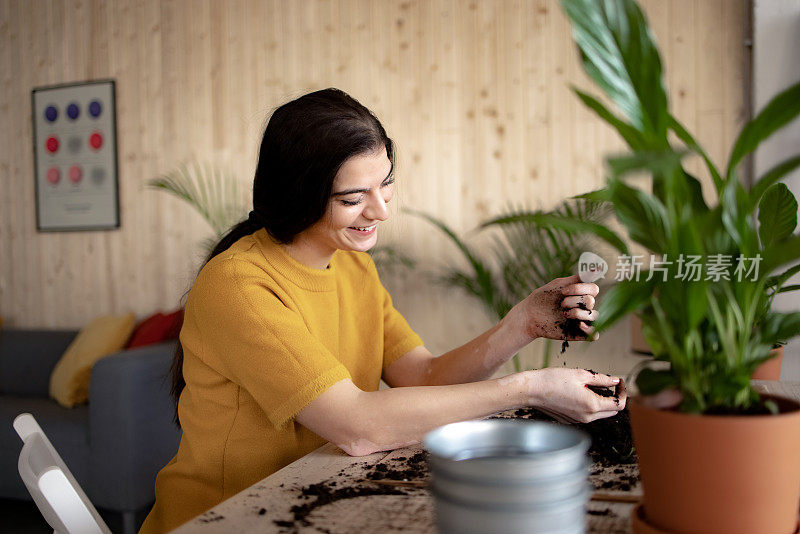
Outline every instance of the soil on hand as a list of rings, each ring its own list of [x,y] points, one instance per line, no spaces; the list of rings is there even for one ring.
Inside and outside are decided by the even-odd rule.
[[[593,462],[605,467],[634,464],[637,462],[631,431],[629,414],[626,407],[615,416],[586,423],[581,423],[570,425],[587,433],[591,439],[591,446],[589,450],[590,457]],[[547,415],[533,408],[523,408],[515,411],[514,416],[518,418],[551,422],[558,422]]]

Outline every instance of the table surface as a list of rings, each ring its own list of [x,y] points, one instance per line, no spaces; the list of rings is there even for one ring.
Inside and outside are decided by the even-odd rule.
[[[424,480],[413,481],[407,486],[391,481],[377,483],[371,480],[394,468],[401,469],[416,454],[422,451],[420,445],[359,457],[351,457],[329,443],[285,467],[178,528],[175,533],[230,534],[234,532],[322,532],[334,534],[349,532],[378,532],[435,533],[433,499]],[[587,532],[608,533],[631,533],[630,515],[635,503],[593,500],[588,503]],[[590,480],[598,489],[605,481],[624,476],[639,476],[635,465],[604,468],[595,464],[591,470]],[[759,392],[800,399],[800,382],[752,381]],[[628,491],[601,490],[601,497],[641,498],[641,486],[637,483]],[[326,497],[333,497],[328,503]]]

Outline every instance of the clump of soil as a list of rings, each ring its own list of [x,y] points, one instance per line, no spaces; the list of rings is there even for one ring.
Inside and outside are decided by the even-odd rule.
[[[428,454],[427,451],[419,451],[409,458],[403,457],[398,457],[390,460],[390,465],[384,462],[380,462],[374,466],[372,470],[365,475],[367,479],[372,480],[420,481],[428,478],[427,458]]]
[[[571,425],[589,434],[591,441],[591,446],[589,450],[589,456],[594,463],[605,467],[635,464],[637,461],[630,426],[630,420],[627,407],[614,416],[590,422]],[[557,422],[549,416],[533,408],[523,408],[515,411],[514,416],[520,418],[552,422]]]

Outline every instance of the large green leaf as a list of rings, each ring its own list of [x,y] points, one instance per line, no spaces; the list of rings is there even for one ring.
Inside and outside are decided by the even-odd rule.
[[[570,198],[576,199],[587,200],[598,202],[608,202],[611,200],[609,192],[607,188],[603,188],[598,190],[592,191],[582,194],[576,195]]]
[[[754,206],[758,203],[761,197],[767,189],[779,180],[800,166],[800,153],[780,163],[771,169],[760,178],[756,182],[750,191],[750,196]]]
[[[732,178],[737,166],[745,156],[755,150],[760,143],[794,119],[800,112],[800,81],[772,98],[753,120],[746,124],[740,133],[736,141],[729,160],[726,175],[729,180]]]
[[[763,331],[764,341],[770,344],[778,342],[784,342],[800,334],[800,312],[795,312],[791,313],[770,313],[764,321]]]
[[[529,222],[544,226],[561,229],[567,231],[592,234],[614,246],[618,251],[628,254],[628,249],[624,241],[612,231],[598,222],[580,220],[560,215],[548,213],[524,213],[498,217],[482,223],[481,227],[486,227],[494,225],[513,224],[524,222]]]
[[[642,150],[646,149],[647,145],[641,133],[636,129],[618,117],[606,108],[601,102],[590,95],[573,87],[573,90],[586,106],[593,110],[597,115],[614,128],[633,150]]]
[[[781,274],[770,277],[767,282],[767,287],[779,287],[786,283],[789,279],[800,271],[800,263],[788,269]]]
[[[609,185],[616,215],[628,232],[630,238],[652,251],[661,253],[666,252],[669,246],[668,236],[670,231],[666,209],[657,198],[638,189],[629,186],[620,180],[612,180]]]
[[[661,62],[658,51],[641,10],[633,0],[561,0],[564,10],[572,24],[573,38],[579,48],[585,71],[603,90],[619,108],[635,128],[644,134],[649,148],[663,147],[666,142],[667,116],[667,101],[662,79]]]
[[[765,192],[759,205],[758,219],[760,224],[759,229],[759,234],[763,246],[770,246],[782,240],[791,235],[797,224],[797,215],[798,205],[797,201],[786,185],[782,183],[776,183]]]
[[[707,204],[705,203],[702,190],[702,186],[699,180],[687,172],[683,170],[684,177],[686,181],[688,198],[688,205],[691,206],[695,213],[706,213],[709,209]]]
[[[800,260],[800,236],[795,235],[783,241],[779,244],[765,249],[762,262],[762,273],[767,275],[771,273],[780,266]]]
[[[596,331],[600,332],[605,330],[627,315],[637,310],[650,299],[653,289],[653,283],[640,279],[623,280],[611,287],[602,297],[597,309],[599,317],[593,325]]]
[[[612,173],[615,177],[622,177],[630,173],[641,171],[647,171],[657,175],[663,175],[674,171],[680,164],[682,158],[686,156],[686,152],[675,151],[671,150],[666,150],[662,151],[639,151],[628,154],[616,156],[611,156],[607,158],[607,163]]]
[[[674,117],[670,115],[668,120],[669,128],[693,151],[700,155],[705,162],[714,182],[718,195],[722,189],[723,181],[721,176],[718,170],[702,147],[697,142],[685,127]]]

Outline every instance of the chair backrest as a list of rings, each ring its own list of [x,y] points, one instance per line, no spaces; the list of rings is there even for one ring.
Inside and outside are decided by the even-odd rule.
[[[15,418],[13,426],[24,443],[19,457],[18,468],[22,479],[44,518],[57,534],[112,534],[32,415],[24,412]]]

